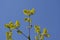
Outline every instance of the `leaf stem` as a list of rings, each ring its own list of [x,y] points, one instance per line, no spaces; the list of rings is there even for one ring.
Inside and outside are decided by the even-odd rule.
[[[29,23],[29,29],[28,27],[29,33],[28,40],[31,40],[30,35],[30,21]],[[30,16],[29,17],[30,19]]]

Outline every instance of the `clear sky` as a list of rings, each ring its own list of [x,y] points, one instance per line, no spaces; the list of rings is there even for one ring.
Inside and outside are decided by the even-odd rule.
[[[29,23],[24,22],[24,18],[26,17],[23,13],[23,9],[30,9],[35,8],[36,9],[36,13],[32,16],[31,17],[33,22],[32,23],[33,25],[37,24],[41,27],[41,31],[44,30],[42,29],[46,27],[48,29],[48,33],[50,33],[51,37],[50,38],[46,38],[45,36],[45,40],[60,40],[60,20],[59,22],[60,18],[60,1],[58,0],[0,0],[0,40],[6,40],[6,32],[9,30],[5,28],[4,25],[4,24],[9,22],[10,21],[16,22],[14,21],[19,20],[21,24],[20,29],[21,30],[27,35],[28,34],[27,31],[28,31],[26,27],[28,24]],[[13,30],[13,40],[28,40],[22,35],[18,35],[16,31],[17,30]],[[34,26],[31,30],[31,39],[34,40],[35,33],[34,30]]]

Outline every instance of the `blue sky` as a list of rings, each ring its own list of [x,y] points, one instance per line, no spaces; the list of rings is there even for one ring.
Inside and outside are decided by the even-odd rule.
[[[5,33],[9,30],[5,28],[4,25],[4,24],[9,22],[10,21],[16,22],[14,21],[19,20],[21,24],[21,27],[19,29],[23,31],[27,36],[28,32],[27,34],[28,30],[27,28],[26,30],[26,26],[29,24],[25,22],[24,21],[25,16],[26,17],[23,13],[23,9],[30,9],[35,8],[36,12],[33,16],[31,16],[33,22],[32,23],[33,25],[37,24],[41,27],[41,31],[44,30],[42,29],[46,27],[48,29],[48,33],[50,33],[51,37],[49,38],[45,38],[45,40],[59,40],[60,38],[60,30],[59,32],[60,28],[60,20],[59,22],[60,18],[60,4],[59,0],[0,0],[0,40],[6,40],[6,34]],[[13,30],[13,40],[28,40],[22,35],[18,35],[16,31],[17,30]],[[35,33],[34,30],[34,26],[31,30],[31,40],[34,40]]]

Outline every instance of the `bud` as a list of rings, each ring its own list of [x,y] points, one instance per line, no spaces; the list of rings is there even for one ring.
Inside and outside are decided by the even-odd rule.
[[[5,28],[9,28],[9,24],[5,24],[5,26],[4,24]]]
[[[44,36],[42,35],[41,34],[40,40],[44,40]]]
[[[36,37],[35,35],[35,40],[39,40],[37,35]]]
[[[24,9],[23,12],[25,15],[30,16],[31,13],[30,10]]]
[[[15,24],[16,28],[20,26],[20,22],[17,20]]]
[[[47,34],[47,32],[48,32],[46,28],[43,29],[43,34]]]
[[[11,30],[16,28],[15,27],[15,26],[11,20],[9,23],[9,27]]]
[[[25,23],[26,22],[30,22],[31,24],[32,20],[29,18],[24,18]]]
[[[36,25],[33,27],[35,28],[35,32],[40,33],[40,26]]]
[[[12,40],[12,32],[6,32],[6,39],[8,40]]]
[[[22,31],[18,30],[17,31],[18,34],[22,34]]]
[[[32,16],[35,12],[35,9],[33,7],[31,11],[30,10],[31,14]]]
[[[23,12],[25,15],[29,16],[34,14],[35,13],[35,9],[33,7],[32,10],[30,10],[24,9]]]

